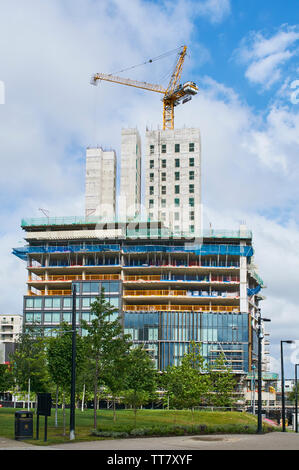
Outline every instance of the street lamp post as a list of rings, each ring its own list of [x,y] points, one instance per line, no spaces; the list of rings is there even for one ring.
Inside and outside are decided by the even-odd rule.
[[[76,286],[74,283],[73,288],[73,294],[72,317],[72,359],[71,378],[71,382],[70,417],[70,440],[75,440],[75,383],[76,379],[75,375],[76,371]]]
[[[263,337],[262,330],[262,321],[265,322],[270,322],[271,320],[266,318],[262,318],[260,309],[258,309],[258,422],[257,433],[261,434],[262,432],[262,341]]]
[[[280,341],[281,357],[281,383],[282,403],[282,431],[284,432],[286,431],[285,420],[285,401],[284,382],[284,370],[283,351],[283,343],[291,344],[295,341],[289,340],[282,340]]]
[[[297,368],[299,365],[299,364],[295,364],[295,432],[298,433],[298,393],[297,376]]]
[[[252,365],[252,374],[253,372],[252,379],[252,383],[251,387],[252,391],[252,402],[251,404],[252,408],[252,412],[254,416],[255,414],[255,393],[256,389],[255,382],[255,369],[256,369],[255,365]]]

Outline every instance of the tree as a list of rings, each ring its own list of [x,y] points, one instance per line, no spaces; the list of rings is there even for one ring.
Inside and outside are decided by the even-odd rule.
[[[30,388],[33,393],[46,392],[49,386],[49,378],[46,363],[45,340],[40,331],[36,327],[28,327],[27,330],[19,335],[17,340],[15,352],[10,357],[12,371],[16,384],[21,392],[27,391],[29,380],[30,380]]]
[[[94,427],[96,430],[97,424],[97,417],[98,399],[99,385],[105,385],[105,373],[109,368],[113,366],[117,353],[117,349],[120,348],[122,343],[127,341],[127,336],[122,334],[122,327],[118,318],[113,321],[109,321],[109,317],[118,311],[115,307],[111,306],[105,299],[104,288],[101,293],[91,305],[91,315],[94,317],[89,324],[86,320],[81,320],[81,326],[87,333],[84,339],[86,344],[87,357],[93,370],[94,404]]]
[[[49,338],[47,344],[47,363],[50,376],[56,386],[56,417],[57,415],[57,402],[59,387],[62,391],[63,401],[63,410],[65,410],[65,397],[69,395],[71,384],[72,350],[72,326],[62,322],[60,329],[57,332],[57,336]],[[78,378],[83,368],[84,358],[84,344],[81,336],[77,334],[76,337],[76,375]],[[64,418],[64,433],[65,431],[65,415],[63,412]]]
[[[114,341],[114,347],[113,356],[110,358],[112,362],[109,366],[104,372],[104,379],[105,383],[108,388],[109,393],[112,397],[113,405],[113,421],[116,422],[116,400],[121,394],[125,387],[126,382],[128,373],[129,363],[128,356],[129,358],[129,349],[132,343],[127,341]]]
[[[233,398],[233,394],[236,383],[236,379],[232,373],[231,368],[227,366],[227,362],[224,354],[222,352],[221,355],[215,360],[214,364],[210,368],[209,374],[211,381],[211,392],[209,400],[212,405],[220,407],[228,407],[232,406]]]
[[[6,364],[0,364],[0,393],[4,393],[12,389],[13,387],[13,377],[11,373],[10,366]]]
[[[184,354],[180,364],[176,366],[174,365],[169,367],[163,376],[164,387],[166,390],[166,396],[170,404],[176,408],[190,408],[192,411],[192,420],[193,416],[194,407],[202,404],[206,401],[210,387],[210,378],[204,365],[204,360],[200,352],[200,344],[192,342],[188,353]]]
[[[137,409],[155,397],[155,393],[157,388],[157,373],[152,359],[147,351],[146,351],[141,346],[130,350],[127,358],[128,364],[127,375],[125,380],[124,401],[127,404],[131,405],[134,410],[135,426],[136,428],[137,414]]]

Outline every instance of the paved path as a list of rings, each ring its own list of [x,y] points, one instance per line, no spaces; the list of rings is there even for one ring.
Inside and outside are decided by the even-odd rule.
[[[72,442],[63,444],[48,446],[34,446],[25,441],[18,441],[0,438],[0,450],[106,450],[110,451],[133,450],[137,452],[147,450],[184,450],[188,451],[205,450],[299,450],[299,434],[291,433],[274,432],[263,435],[222,435],[171,437],[122,439],[84,442],[80,443]]]

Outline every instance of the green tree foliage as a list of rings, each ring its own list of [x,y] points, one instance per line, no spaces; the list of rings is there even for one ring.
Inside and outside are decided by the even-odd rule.
[[[26,328],[26,332],[19,335],[17,342],[15,351],[10,357],[13,377],[19,390],[23,392],[27,390],[29,378],[31,391],[35,393],[41,392],[47,392],[49,385],[49,377],[46,360],[45,340],[36,326]]]
[[[10,366],[6,364],[0,364],[0,393],[3,393],[12,390],[13,386],[13,376],[11,372]]]
[[[56,335],[47,340],[47,363],[50,376],[56,387],[56,417],[57,415],[57,399],[59,395],[59,389],[61,390],[62,396],[63,413],[64,421],[64,429],[65,427],[65,404],[70,396],[72,361],[72,326],[65,323],[62,323]],[[76,384],[79,384],[79,378],[84,366],[84,344],[81,336],[76,333]]]
[[[215,360],[214,364],[210,368],[209,374],[211,381],[211,391],[209,399],[210,404],[214,406],[221,407],[228,407],[232,406],[233,400],[233,395],[236,384],[236,380],[232,372],[230,367],[228,367],[226,359],[222,352],[221,355]]]
[[[87,335],[84,337],[89,365],[92,371],[92,378],[94,390],[94,430],[97,426],[97,416],[96,411],[98,407],[98,398],[99,386],[106,386],[105,373],[111,368],[113,368],[119,351],[123,350],[123,343],[127,342],[128,338],[122,334],[122,326],[118,318],[112,322],[109,317],[118,311],[115,307],[111,306],[109,302],[106,301],[105,297],[104,288],[101,293],[91,305],[91,316],[93,317],[90,323],[84,320],[81,321],[82,328],[86,331]]]
[[[179,366],[172,366],[168,368],[163,376],[163,382],[168,403],[173,407],[178,409],[189,408],[193,410],[195,406],[203,405],[207,399],[211,384],[209,375],[204,364],[204,360],[200,352],[200,345],[193,342],[192,341],[189,352],[184,355]]]
[[[135,425],[136,427],[137,409],[141,406],[147,403],[152,399],[154,399],[157,386],[157,373],[153,361],[148,352],[141,347],[130,349],[127,359],[127,372],[125,382],[125,389],[123,393],[124,397],[124,402],[129,405],[134,409],[135,421]]]
[[[71,383],[72,355],[72,326],[65,323],[62,323],[57,335],[48,339],[47,354],[48,369],[53,382],[65,391],[70,391]],[[79,378],[84,365],[84,345],[82,337],[77,332],[76,337],[76,378]]]

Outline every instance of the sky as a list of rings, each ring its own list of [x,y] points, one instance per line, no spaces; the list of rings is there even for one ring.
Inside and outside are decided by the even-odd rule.
[[[280,340],[292,340],[297,342],[284,347],[286,377],[294,376],[294,363],[299,362],[299,310],[297,304],[299,277],[299,28],[298,0],[249,0],[125,0],[25,0],[0,0],[0,155],[1,161],[0,184],[0,313],[22,313],[23,296],[26,292],[26,271],[24,263],[12,255],[12,248],[24,245],[21,218],[43,217],[45,209],[52,216],[84,214],[85,154],[87,146],[101,145],[105,149],[115,149],[119,158],[121,128],[137,127],[143,139],[146,127],[156,129],[162,125],[162,106],[160,96],[147,91],[103,82],[97,87],[90,86],[90,77],[97,72],[114,73],[148,61],[184,45],[188,46],[181,81],[193,80],[199,86],[199,93],[192,101],[176,108],[175,127],[200,127],[202,143],[202,190],[204,227],[238,229],[240,222],[245,222],[252,233],[255,252],[254,261],[266,286],[263,290],[262,315],[269,318],[271,372],[280,372]],[[176,57],[170,53],[164,58],[120,73],[123,77],[167,85]]]

